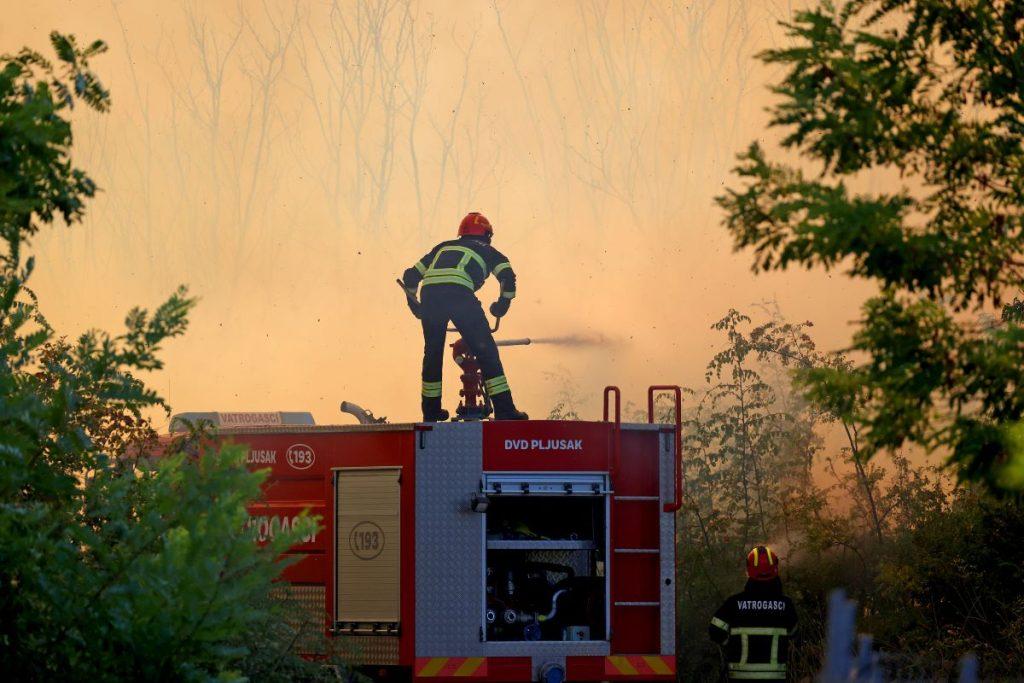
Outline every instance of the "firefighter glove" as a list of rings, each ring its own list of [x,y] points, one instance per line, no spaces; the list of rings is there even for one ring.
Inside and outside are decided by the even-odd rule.
[[[508,311],[511,301],[511,299],[501,298],[490,305],[489,310],[492,315],[497,318],[503,317]]]

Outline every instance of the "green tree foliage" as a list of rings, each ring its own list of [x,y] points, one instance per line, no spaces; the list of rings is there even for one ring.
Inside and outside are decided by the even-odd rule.
[[[711,327],[725,334],[726,342],[708,363],[705,375],[707,386],[703,392],[693,392],[696,402],[685,414],[683,439],[683,459],[686,488],[681,548],[684,570],[681,597],[683,641],[694,645],[684,659],[685,676],[705,680],[717,680],[719,664],[717,649],[707,640],[706,629],[711,615],[723,600],[742,586],[742,562],[752,545],[779,539],[787,528],[787,513],[814,503],[807,493],[812,490],[811,466],[821,442],[814,429],[819,416],[792,392],[786,368],[813,347],[801,326],[773,320],[752,327],[750,317],[733,309]]]
[[[826,1],[786,25],[794,45],[761,54],[762,61],[786,68],[770,123],[787,131],[781,145],[801,158],[799,167],[772,160],[757,143],[740,156],[738,172],[746,184],[718,198],[736,247],[753,249],[755,271],[816,266],[845,269],[852,276],[877,281],[882,291],[866,303],[852,347],[863,361],[845,368],[816,368],[803,378],[813,398],[850,423],[859,425],[864,455],[914,444],[949,454],[959,476],[998,489],[1024,489],[1024,455],[1014,431],[1024,412],[1024,342],[1019,301],[1006,308],[1002,326],[983,328],[960,312],[998,305],[1024,288],[1024,146],[1024,102],[1020,86],[1024,78],[1024,5],[1014,0],[851,0],[838,7]],[[854,189],[867,173],[897,178],[884,192],[858,192]]]
[[[769,536],[771,498],[789,481],[806,479],[808,462],[794,461],[790,472],[782,472],[780,457],[783,439],[779,436],[790,428],[790,416],[777,409],[775,391],[752,365],[757,353],[756,340],[763,336],[765,328],[760,326],[748,337],[741,328],[751,319],[733,309],[725,316],[711,327],[726,333],[729,342],[708,364],[705,376],[710,386],[698,404],[693,418],[687,421],[686,447],[701,453],[690,465],[697,470],[691,478],[705,502],[713,503],[709,508],[715,517],[700,522],[712,524],[727,523],[732,527],[728,532],[740,548],[749,547],[753,539]],[[773,466],[770,474],[765,467],[769,461]]]
[[[952,674],[956,662],[965,651],[977,653],[986,678],[1017,678],[1024,664],[1024,631],[1021,610],[1024,605],[1024,552],[1017,541],[1024,532],[1024,511],[1018,502],[996,500],[972,490],[959,490],[942,500],[936,495],[924,496],[909,532],[899,531],[879,563],[875,592],[866,599],[869,607],[861,627],[876,633],[881,642],[893,652],[912,653],[923,678],[937,670]]]
[[[0,255],[0,668],[12,680],[196,680],[239,678],[242,671],[258,671],[263,679],[312,678],[320,669],[297,661],[275,644],[256,654],[250,646],[274,619],[265,599],[282,566],[275,558],[305,530],[300,528],[260,547],[247,529],[247,503],[259,498],[264,474],[248,472],[239,448],[210,452],[195,440],[173,444],[155,464],[141,455],[155,446],[154,434],[142,412],[164,403],[134,375],[162,368],[158,355],[162,342],[183,333],[193,301],[182,288],[153,312],[132,309],[119,336],[90,331],[73,343],[55,337],[28,285],[33,259],[24,257],[24,245],[40,228],[60,220],[69,225],[81,219],[86,202],[97,190],[91,178],[72,164],[70,110],[78,102],[102,113],[111,99],[89,68],[89,60],[106,49],[100,40],[80,49],[73,37],[54,34],[50,38],[57,57],[54,63],[29,50],[0,58],[0,237],[5,248]]]
[[[680,626],[685,644],[679,667],[683,680],[718,680],[721,663],[718,650],[706,637],[707,623],[719,603],[744,585],[744,557],[753,544],[767,542],[781,554],[785,590],[796,601],[801,617],[801,639],[790,662],[794,680],[809,680],[820,669],[824,644],[825,597],[832,588],[843,587],[860,603],[859,628],[874,635],[890,674],[899,679],[930,680],[950,677],[960,656],[971,650],[979,655],[985,677],[1015,677],[1024,665],[1024,633],[1019,611],[1024,602],[1024,548],[1019,541],[1024,509],[1018,501],[999,501],[980,491],[957,489],[935,468],[918,466],[897,453],[864,461],[856,427],[807,400],[789,378],[794,369],[849,368],[844,356],[817,351],[809,323],[788,323],[772,308],[766,319],[756,324],[741,312],[731,311],[713,326],[724,334],[724,343],[708,364],[708,384],[688,409],[684,429],[684,464],[687,483],[680,528]]]

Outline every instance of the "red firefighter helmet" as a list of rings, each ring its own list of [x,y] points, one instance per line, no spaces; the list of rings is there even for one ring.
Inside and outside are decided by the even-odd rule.
[[[487,218],[478,212],[471,212],[464,217],[460,224],[458,231],[458,236],[486,236],[493,235],[494,230]]]
[[[761,581],[767,581],[777,578],[779,573],[779,557],[768,546],[760,545],[753,548],[747,555],[747,574],[750,579]]]

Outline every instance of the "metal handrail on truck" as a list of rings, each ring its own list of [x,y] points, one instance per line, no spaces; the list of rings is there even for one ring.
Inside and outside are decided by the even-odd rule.
[[[664,505],[664,512],[677,512],[682,507],[682,483],[683,475],[681,461],[681,428],[682,416],[681,412],[682,400],[682,389],[677,385],[655,385],[648,388],[648,423],[654,424],[655,414],[655,395],[659,392],[673,392],[675,399],[674,461],[675,485],[674,503]]]
[[[665,504],[664,512],[676,512],[681,509],[683,492],[683,475],[681,457],[682,389],[677,385],[653,385],[648,388],[648,423],[653,424],[655,420],[655,395],[660,392],[671,392],[675,399],[674,411],[675,415],[673,440],[674,492],[673,502]],[[605,387],[603,394],[603,421],[609,422],[612,414],[610,396],[615,395],[614,412],[614,427],[615,441],[613,451],[613,461],[610,470],[613,475],[620,465],[620,456],[621,437],[618,432],[621,428],[621,390],[616,386],[610,385]]]
[[[612,457],[612,462],[609,468],[610,474],[613,481],[620,465],[621,451],[621,390],[616,386],[605,386],[603,397],[603,420],[608,423],[611,412],[609,398],[613,393],[615,397],[615,402],[613,434],[614,438]]]

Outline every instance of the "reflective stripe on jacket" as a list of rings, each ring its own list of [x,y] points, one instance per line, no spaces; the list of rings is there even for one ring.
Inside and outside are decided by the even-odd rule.
[[[777,580],[766,582],[748,581],[744,591],[727,599],[712,618],[709,627],[709,637],[725,648],[729,679],[734,680],[782,680],[786,679],[789,642],[797,631],[797,614],[792,602],[781,590],[781,582]]]
[[[440,243],[403,274],[403,283],[410,293],[415,294],[417,287],[441,284],[452,284],[464,286],[473,291],[478,290],[489,275],[493,274],[501,285],[501,298],[512,299],[516,296],[516,279],[515,274],[507,258],[484,240],[471,236],[461,238]]]

